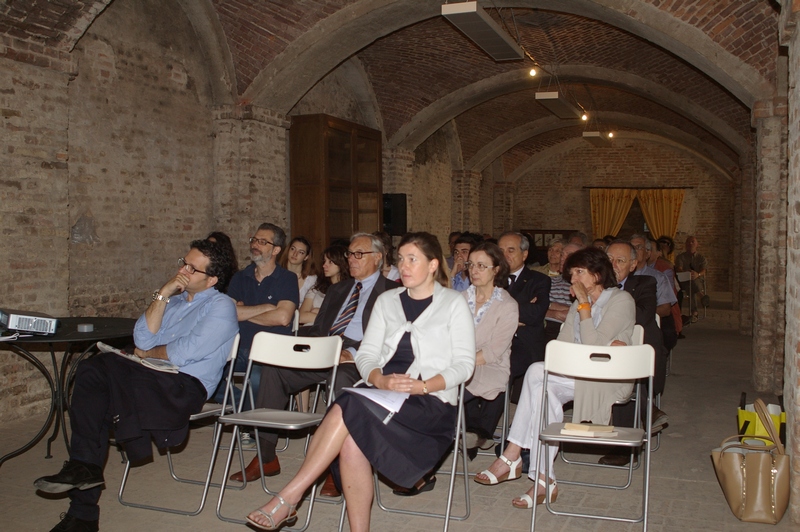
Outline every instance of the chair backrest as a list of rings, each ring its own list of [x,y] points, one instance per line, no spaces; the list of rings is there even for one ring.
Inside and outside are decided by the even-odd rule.
[[[299,324],[300,317],[300,313],[299,309],[296,309],[294,313],[292,327],[292,331],[295,336],[297,336],[299,330],[300,322]]]
[[[544,363],[546,371],[576,378],[587,378],[605,380],[631,380],[650,377],[654,374],[654,350],[650,345],[614,346],[592,346],[553,340],[547,344]]]
[[[265,332],[258,332],[254,337],[250,353],[250,361],[287,368],[311,370],[328,369],[338,365],[342,347],[342,336],[318,337],[298,337]]]
[[[634,328],[632,336],[632,345],[640,345],[644,344],[644,330],[642,326],[637,324]]]
[[[228,362],[232,362],[236,359],[238,351],[238,347],[240,342],[240,335],[241,334],[237,333],[234,340],[232,347],[227,359]]]
[[[661,327],[661,319],[659,315],[657,314],[656,313],[655,318],[656,322],[659,328]]]

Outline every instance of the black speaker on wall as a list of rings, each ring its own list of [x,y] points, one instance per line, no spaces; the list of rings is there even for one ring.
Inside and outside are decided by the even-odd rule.
[[[383,194],[383,230],[392,236],[403,236],[407,231],[407,194]]]

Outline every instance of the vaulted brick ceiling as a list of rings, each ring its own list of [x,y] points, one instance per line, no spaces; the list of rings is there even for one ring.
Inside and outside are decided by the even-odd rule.
[[[496,20],[505,22],[514,34],[518,30],[520,42],[552,76],[511,84],[449,117],[455,120],[465,161],[484,153],[496,138],[551,116],[534,102],[535,90],[558,87],[600,119],[602,127],[643,131],[668,137],[678,132],[704,146],[707,155],[724,167],[735,165],[745,146],[751,144],[750,103],[724,79],[725,73],[689,60],[695,42],[707,42],[729,61],[761,78],[768,87],[776,85],[778,10],[771,0],[730,1],[726,0],[576,0],[568,3],[543,0],[498,1],[481,3]],[[386,138],[401,138],[411,125],[421,121],[444,99],[530,67],[530,61],[497,63],[484,54],[438,14],[439,2],[424,0],[190,0],[209,6],[229,50],[237,95],[258,91],[252,87],[273,75],[271,69],[302,43],[323,42],[326,35],[347,24],[367,34],[353,32],[353,49],[349,52],[347,38],[337,43],[338,49],[316,68],[328,71],[354,54],[362,62],[377,100]],[[7,0],[0,8],[0,33],[12,38],[62,49],[71,48],[92,20],[112,0]],[[527,137],[505,150],[511,168],[523,154],[529,157],[580,132],[582,125],[566,125]],[[678,28],[670,38],[677,43],[670,51],[654,43],[665,42],[663,33],[634,35],[630,24],[657,19],[659,15]],[[398,9],[408,22],[398,22],[394,19],[358,23],[385,9]],[[305,82],[312,86],[323,74]]]

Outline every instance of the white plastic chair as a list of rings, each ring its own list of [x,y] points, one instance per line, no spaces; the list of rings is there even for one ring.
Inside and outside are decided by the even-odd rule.
[[[547,496],[544,505],[552,514],[632,523],[643,522],[643,530],[647,529],[650,465],[651,451],[650,447],[652,420],[652,391],[654,368],[654,349],[648,345],[621,346],[617,347],[582,345],[555,340],[547,343],[544,366],[544,379],[542,389],[542,403],[540,419],[540,434],[536,444],[536,449],[532,456],[533,478],[538,478],[540,473],[540,458],[547,444],[575,443],[586,445],[618,446],[628,448],[641,448],[643,468],[642,514],[636,517],[623,517],[576,512],[560,511],[553,508]],[[648,379],[648,397],[645,406],[647,414],[644,428],[615,427],[616,436],[595,438],[560,434],[565,423],[550,423],[547,418],[548,406],[547,380],[550,373],[576,378],[613,381],[626,380]],[[531,532],[535,530],[536,504],[532,510]],[[544,476],[549,478],[550,460],[546,459]],[[560,484],[570,484],[562,480]]]
[[[334,368],[331,382],[335,382],[341,351],[342,338],[338,336],[311,338],[282,335],[264,332],[260,332],[255,335],[245,376],[245,386],[248,386],[253,363],[258,363],[299,370],[318,370]],[[223,425],[233,425],[234,429],[223,478],[227,479],[240,426],[255,427],[258,461],[263,463],[258,435],[260,429],[275,431],[297,431],[310,429],[319,425],[325,415],[312,412],[302,412],[262,408],[226,415],[219,418],[219,423]],[[305,525],[298,529],[286,529],[303,531],[308,527],[316,496],[317,486],[315,483],[311,491]],[[219,519],[240,524],[246,524],[244,520],[233,519],[222,515],[221,510],[225,489],[221,489],[217,506],[217,515]],[[272,495],[278,494],[269,490],[262,473],[261,480],[263,490]],[[333,398],[333,386],[329,386],[328,398],[329,405]],[[307,449],[310,433],[306,440]]]

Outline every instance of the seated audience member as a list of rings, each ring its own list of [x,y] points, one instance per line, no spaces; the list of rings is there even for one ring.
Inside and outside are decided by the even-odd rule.
[[[291,240],[287,251],[280,256],[280,266],[296,275],[298,281],[299,299],[299,303],[302,303],[306,295],[317,282],[316,267],[310,242],[305,237],[299,236]]]
[[[571,233],[567,238],[567,243],[574,244],[578,245],[581,248],[586,248],[589,244],[589,240],[587,235],[582,232],[577,231]]]
[[[657,283],[654,277],[646,275],[635,276],[631,275],[637,268],[637,255],[636,251],[629,242],[618,240],[608,247],[607,255],[613,266],[617,281],[626,292],[630,293],[634,300],[636,307],[636,324],[642,326],[644,330],[644,342],[653,347],[657,360],[667,355],[663,344],[662,333],[656,321],[657,293]],[[636,408],[635,402],[630,401],[622,405],[614,405],[613,410],[613,423],[620,426],[633,427]],[[626,465],[630,460],[630,451],[616,448],[613,452],[602,457],[599,462],[608,465]],[[667,416],[659,409],[655,408],[653,416],[654,421],[660,416],[665,419],[661,422],[662,428]],[[664,390],[664,381],[654,383],[654,388]],[[654,431],[656,426],[654,422]]]
[[[384,423],[385,414],[374,411],[379,407],[363,396],[355,393],[341,393],[330,408],[312,440],[306,457],[297,475],[263,507],[250,513],[246,519],[257,528],[270,530],[296,519],[295,508],[307,490],[329,466],[340,474],[351,530],[368,530],[373,493],[372,472],[374,468],[394,484],[410,488],[442,458],[452,444],[457,412],[458,386],[472,375],[475,362],[475,332],[467,301],[457,293],[445,287],[448,281],[444,268],[441,248],[435,236],[425,233],[411,233],[404,236],[398,251],[398,263],[404,287],[388,291],[379,297],[356,358],[356,364],[365,386],[411,394],[388,423]]]
[[[459,231],[454,231],[449,234],[448,239],[448,243],[450,256],[446,260],[446,271],[449,272],[452,270],[454,264],[455,256],[455,244],[456,240],[463,234]]]
[[[346,255],[351,279],[337,283],[329,288],[314,323],[308,331],[307,336],[317,337],[339,335],[343,337],[343,348],[334,388],[337,392],[343,387],[353,385],[360,377],[353,361],[371,317],[373,306],[379,295],[397,285],[380,274],[384,252],[383,244],[380,238],[366,233],[358,233],[352,236]],[[255,406],[284,410],[288,405],[289,397],[328,378],[330,371],[307,371],[265,366],[262,375],[263,386],[259,387]],[[267,477],[280,474],[280,464],[276,454],[277,432],[259,431],[263,463],[259,463],[257,455],[244,470],[248,482],[260,477],[259,468]],[[324,494],[335,494],[333,483],[330,479],[322,490]],[[235,481],[242,481],[242,471],[229,477]],[[352,304],[357,301],[354,312]]]
[[[595,239],[592,243],[592,247],[594,247],[604,251],[607,249],[608,245],[605,241],[604,239]]]
[[[232,277],[228,290],[228,295],[235,300],[240,332],[240,343],[234,368],[235,372],[245,372],[253,338],[257,332],[264,331],[280,334],[291,335],[294,313],[299,304],[298,277],[277,264],[277,259],[286,241],[285,232],[279,227],[270,223],[263,223],[249,240],[252,263]],[[256,364],[252,368],[251,381],[254,394],[257,393],[262,365]],[[224,393],[224,386],[219,386],[214,399],[221,403]],[[245,394],[246,405],[244,409],[249,409],[249,394]],[[235,393],[238,401],[240,392],[237,387]],[[248,443],[247,433],[242,438]]]
[[[346,257],[347,247],[339,246],[333,246],[324,250],[322,267],[323,275],[319,276],[315,285],[308,293],[302,303],[300,309],[300,323],[304,325],[313,323],[317,316],[325,296],[329,288],[336,283],[350,279],[349,268]]]
[[[394,264],[394,250],[392,238],[386,231],[377,231],[372,234],[381,239],[384,245],[385,253],[383,259],[382,274],[388,279],[399,283],[399,271]]]
[[[461,234],[455,242],[454,251],[454,264],[449,273],[451,288],[462,293],[470,284],[468,273],[464,267],[464,264],[468,259],[469,254],[476,245],[482,241],[482,237],[477,234],[466,232]]]
[[[471,286],[463,293],[473,316],[476,338],[476,365],[474,374],[468,382],[465,394],[465,410],[467,434],[467,449],[483,447],[486,442],[493,446],[492,438],[498,422],[503,413],[505,393],[510,373],[511,344],[519,323],[519,310],[517,302],[506,290],[509,267],[499,247],[491,243],[484,242],[477,245],[470,255],[466,267],[470,274]]]
[[[665,333],[665,348],[669,351],[674,348],[681,333],[683,326],[681,318],[679,301],[677,300],[678,294],[678,285],[676,281],[674,270],[674,266],[669,260],[665,259],[663,250],[665,246],[657,240],[650,239],[650,248],[648,260],[648,265],[665,274],[676,296],[676,302],[671,305],[671,320],[674,327],[675,335]],[[667,239],[667,244],[666,249],[669,250],[668,243],[672,241],[667,237],[660,237]],[[667,254],[671,253],[667,250]]]
[[[670,268],[674,270],[673,257],[674,249],[675,245],[673,240],[670,236],[662,235],[657,240],[659,250],[661,254],[661,258],[665,261],[670,264]]]
[[[511,371],[510,378],[513,384],[512,401],[518,397],[523,375],[531,364],[544,359],[545,338],[544,327],[544,318],[549,304],[550,278],[539,272],[532,271],[524,266],[529,250],[530,243],[526,237],[520,233],[511,231],[502,234],[499,240],[499,246],[510,269],[508,291],[517,302],[519,307],[519,324],[512,343],[511,358]]]
[[[691,320],[696,322],[698,316],[696,300],[707,301],[705,281],[707,266],[707,261],[705,257],[697,252],[699,245],[697,238],[693,236],[689,236],[686,241],[684,253],[678,255],[675,262],[675,268],[677,272],[690,272],[691,280],[680,283],[682,291],[686,294],[691,293],[692,296],[689,302]]]
[[[210,242],[219,243],[225,251],[225,252],[229,254],[232,259],[229,274],[226,278],[230,279],[238,272],[239,268],[235,251],[231,239],[226,233],[218,231],[214,231],[205,238]],[[227,293],[227,284],[224,289],[216,288],[223,293]]]
[[[551,287],[548,307],[545,317],[545,328],[546,342],[557,338],[572,302],[570,288],[570,284],[560,275],[551,279]],[[581,249],[577,244],[565,244],[562,250],[560,259],[559,272],[563,272],[563,266],[568,257],[575,252]]]
[[[564,247],[564,241],[560,239],[554,239],[548,247],[547,255],[548,263],[541,266],[533,267],[532,270],[548,275],[551,279],[560,276],[561,254]]]
[[[601,346],[631,344],[636,312],[633,298],[626,292],[618,288],[614,270],[605,253],[595,248],[586,248],[573,253],[565,262],[563,276],[571,285],[572,292],[576,299],[571,308],[558,339],[562,341]],[[509,443],[504,452],[490,467],[477,475],[475,481],[482,484],[491,485],[520,478],[522,474],[522,449],[535,449],[539,434],[544,364],[535,362],[526,372],[524,386],[509,434]],[[563,404],[574,399],[573,420],[604,424],[609,424],[612,405],[617,401],[628,397],[633,389],[633,382],[600,382],[550,375],[548,382],[548,418],[551,423],[563,421]],[[524,494],[512,500],[512,506],[519,508],[532,508],[533,504],[541,504],[547,496],[551,502],[557,500],[558,490],[552,465],[558,450],[558,445],[547,445],[541,454],[539,478],[532,478],[534,485]],[[544,470],[545,459],[550,461],[550,479],[545,478]],[[534,468],[530,467],[529,477],[534,474]]]
[[[141,358],[155,358],[168,360],[179,368],[178,374],[153,370],[112,353],[105,353],[83,360],[77,369],[69,416],[72,430],[69,459],[58,474],[41,477],[34,482],[35,488],[47,493],[68,493],[71,502],[68,512],[51,531],[97,531],[99,527],[99,499],[104,482],[103,471],[109,449],[109,429],[114,428],[116,442],[122,444],[130,461],[140,462],[152,456],[152,438],[160,448],[178,445],[186,438],[190,415],[199,412],[218,384],[238,330],[235,303],[216,288],[226,289],[233,260],[220,243],[197,239],[183,258],[175,275],[153,294],[151,303],[134,327],[135,355]]]
[[[614,241],[618,239],[614,236],[610,235],[605,235],[603,238],[603,239],[607,246],[614,242]]]

